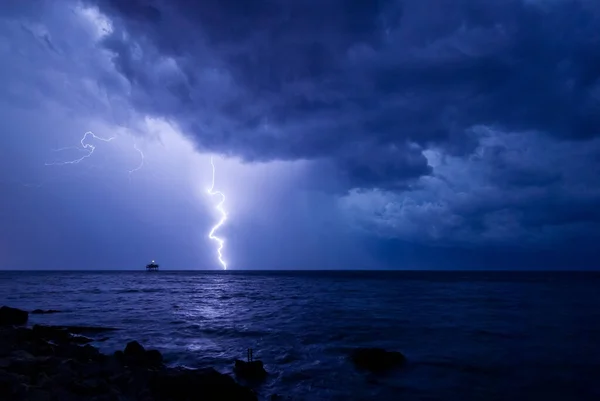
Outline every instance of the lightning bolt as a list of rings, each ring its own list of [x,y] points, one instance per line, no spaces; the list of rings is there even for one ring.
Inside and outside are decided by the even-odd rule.
[[[44,164],[47,166],[59,165],[78,164],[93,154],[96,148],[93,144],[85,142],[89,135],[96,139],[105,142],[109,142],[115,139],[116,137],[105,138],[97,137],[93,132],[89,131],[84,134],[84,135],[80,142],[82,147],[70,147],[58,149],[54,151],[61,151],[69,149],[75,149],[87,152],[86,154],[80,158],[74,160],[62,162],[46,163]]]
[[[131,182],[131,174],[135,172],[140,170],[144,165],[145,159],[144,153],[137,147],[137,144],[134,144],[134,149],[140,154],[141,158],[140,164],[135,168],[131,170],[129,170],[129,179]]]
[[[208,237],[212,240],[216,241],[218,244],[217,250],[219,263],[223,266],[223,270],[227,270],[227,265],[223,258],[222,251],[224,244],[224,240],[214,235],[217,229],[219,229],[225,222],[227,218],[227,214],[223,208],[223,204],[225,201],[225,196],[222,192],[214,190],[215,182],[215,167],[212,155],[211,157],[212,175],[212,185],[207,191],[211,196],[218,195],[221,197],[221,201],[217,204],[216,208],[219,212],[221,214],[221,218],[216,225],[212,227],[211,231],[209,232]]]

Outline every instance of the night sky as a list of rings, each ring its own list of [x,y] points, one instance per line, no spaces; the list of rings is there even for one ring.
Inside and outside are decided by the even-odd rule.
[[[216,167],[215,189],[225,193],[228,219],[218,233],[225,241],[224,255],[231,269],[585,269],[598,267],[600,226],[600,4],[597,0],[86,0],[1,0],[0,13],[0,269],[141,269],[154,258],[166,269],[217,269],[216,244],[206,236],[219,217],[216,198],[206,194],[211,182],[211,154]],[[95,152],[79,163],[61,164],[90,154],[79,142],[87,130],[110,142],[87,137]]]

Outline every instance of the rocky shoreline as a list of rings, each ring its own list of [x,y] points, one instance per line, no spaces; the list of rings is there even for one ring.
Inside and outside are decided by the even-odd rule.
[[[127,344],[123,351],[118,351],[111,355],[105,355],[90,344],[93,340],[85,335],[96,335],[101,332],[115,330],[110,328],[71,326],[48,326],[36,325],[30,328],[22,327],[27,321],[28,312],[2,306],[0,310],[0,392],[2,400],[61,401],[93,400],[98,401],[126,401],[131,400],[156,401],[256,401],[257,397],[253,390],[236,382],[231,376],[220,373],[213,368],[195,369],[173,368],[164,365],[161,353],[156,350],[145,350],[143,346],[134,341]]]
[[[122,351],[117,351],[112,355],[103,354],[89,343],[106,339],[105,335],[118,328],[85,326],[60,326],[38,325],[25,327],[30,312],[4,306],[0,308],[0,400],[62,401],[139,401],[258,401],[257,396],[253,389],[239,383],[232,377],[212,368],[194,369],[166,366],[159,350],[147,350],[136,341],[129,342]],[[356,348],[348,356],[357,369],[376,374],[385,372],[402,366],[407,362],[403,353],[374,348]],[[248,349],[248,361],[235,360],[233,370],[236,377],[251,385],[261,383],[267,376],[262,361],[252,359],[252,349]],[[270,400],[285,400],[289,398],[271,394]],[[35,310],[35,314],[59,312]]]

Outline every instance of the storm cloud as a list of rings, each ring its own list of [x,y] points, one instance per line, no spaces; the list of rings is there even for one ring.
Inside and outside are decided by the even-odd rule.
[[[56,81],[40,79],[39,90],[74,109],[117,124],[133,127],[141,117],[163,118],[173,124],[203,153],[215,153],[251,164],[279,161],[307,162],[306,174],[298,179],[296,188],[323,193],[329,210],[365,239],[437,247],[475,249],[517,249],[521,252],[580,247],[591,249],[600,235],[600,194],[596,187],[600,172],[600,4],[593,0],[514,0],[492,1],[458,0],[324,0],[294,1],[272,0],[209,0],[198,2],[183,0],[75,0],[64,3],[94,9],[99,35],[94,48],[58,41],[51,31],[40,30],[45,18],[12,0],[3,5],[6,18],[25,18],[38,24],[23,25],[56,60],[69,57],[77,62],[70,72],[86,83],[77,87],[78,98],[57,89]],[[52,3],[40,0],[41,15],[52,15]]]
[[[309,2],[259,1],[205,1],[198,4],[184,0],[123,2],[106,0],[95,3],[116,22],[114,31],[105,41],[116,66],[134,88],[133,106],[177,121],[201,148],[253,160],[333,158],[346,175],[356,178],[356,187],[385,186],[387,181],[419,177],[430,172],[419,149],[437,145],[454,154],[469,154],[476,145],[468,130],[482,124],[506,131],[541,131],[558,139],[589,139],[598,134],[600,97],[598,80],[600,68],[599,5],[591,1],[417,1],[354,1],[334,0]],[[367,147],[366,156],[357,155],[356,148]],[[375,161],[384,167],[371,169],[368,164]],[[397,166],[407,166],[402,173]],[[371,184],[364,179],[370,174]]]

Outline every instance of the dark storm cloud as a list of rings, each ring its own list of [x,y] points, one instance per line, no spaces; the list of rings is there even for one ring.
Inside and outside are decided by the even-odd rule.
[[[600,138],[584,142],[577,140],[559,141],[540,133],[520,133],[510,134],[481,128],[476,134],[479,144],[473,153],[467,157],[449,155],[440,149],[425,151],[433,170],[431,175],[422,177],[417,183],[401,191],[353,191],[341,200],[341,206],[349,220],[359,228],[382,237],[401,239],[405,241],[432,243],[442,246],[492,247],[505,246],[521,249],[570,252],[575,245],[581,251],[589,251],[600,238],[600,192],[596,183],[600,174],[598,159],[600,152]]]
[[[357,178],[350,186],[375,187],[428,173],[414,152],[405,152],[409,161],[392,160],[384,166],[390,147],[406,149],[411,144],[443,146],[448,152],[461,155],[477,146],[467,132],[473,125],[484,124],[507,130],[539,130],[559,138],[590,138],[600,133],[600,86],[600,4],[592,1],[538,1],[510,0],[498,2],[423,0],[415,1],[330,0],[288,2],[271,0],[239,1],[136,0],[131,2],[96,0],[101,10],[123,24],[105,44],[115,55],[115,66],[135,85],[135,106],[177,121],[204,148],[253,160],[331,157],[345,176]],[[160,80],[156,78],[155,66],[164,56],[173,57],[177,65]],[[364,145],[370,149],[362,156],[353,150]],[[375,160],[380,167],[365,166]]]
[[[489,256],[489,249],[548,247],[560,248],[557,244],[585,244],[589,251],[600,237],[600,192],[596,190],[600,169],[600,33],[600,3],[594,0],[505,0],[501,1],[447,0],[380,1],[188,0],[84,0],[108,16],[113,26],[110,35],[95,34],[94,17],[77,12],[63,20],[64,11],[53,2],[39,0],[37,10],[11,0],[0,3],[0,19],[26,14],[28,24],[11,23],[0,29],[13,35],[34,36],[35,41],[5,41],[14,67],[0,66],[9,79],[3,90],[13,99],[37,96],[51,99],[84,114],[130,127],[140,114],[167,118],[193,139],[199,149],[253,161],[281,160],[311,160],[304,175],[290,187],[290,199],[312,185],[335,192],[336,196],[325,195],[336,212],[372,237],[385,237],[412,245],[421,241],[434,260],[439,245],[447,251],[457,244]],[[322,227],[311,217],[321,206],[321,197],[302,216],[302,238]],[[268,230],[274,240],[281,237],[280,226],[300,224],[268,214],[277,224]],[[250,231],[244,258],[258,258],[253,241],[266,235]],[[17,82],[33,82],[34,90],[16,86]],[[298,214],[284,204],[280,214]]]

